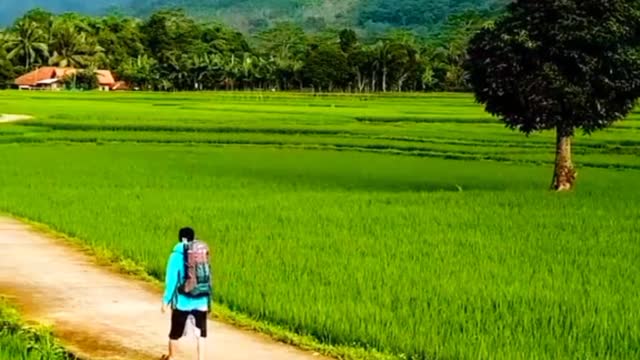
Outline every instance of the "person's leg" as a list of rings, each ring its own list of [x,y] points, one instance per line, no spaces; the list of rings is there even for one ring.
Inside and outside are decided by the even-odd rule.
[[[206,350],[207,328],[207,317],[208,313],[205,311],[194,311],[193,315],[195,319],[196,325],[200,332],[200,336],[198,339],[198,360],[205,360],[206,356]]]
[[[169,343],[169,347],[168,345],[169,352],[167,357],[166,360],[175,360],[176,358],[177,351],[178,345],[178,340],[171,340],[170,338]]]
[[[169,335],[168,355],[167,360],[174,360],[177,353],[178,341],[183,335],[189,313],[175,309],[172,311],[171,324],[171,329]]]
[[[206,354],[206,338],[200,337],[199,336],[197,345],[198,355],[198,360],[205,360]]]

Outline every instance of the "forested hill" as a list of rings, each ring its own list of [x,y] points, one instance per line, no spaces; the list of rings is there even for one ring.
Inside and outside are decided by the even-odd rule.
[[[8,25],[29,10],[35,8],[42,8],[56,13],[69,11],[80,12],[87,14],[99,14],[108,11],[109,7],[119,7],[129,3],[132,0],[93,0],[89,1],[85,0],[0,0],[0,25]]]
[[[181,7],[194,16],[214,20],[220,20],[246,33],[260,32],[276,22],[285,20],[296,22],[308,31],[321,31],[329,27],[353,27],[367,33],[378,33],[399,27],[409,28],[421,32],[437,30],[450,15],[470,10],[494,10],[510,0],[91,0],[26,0],[16,1],[2,0],[0,4],[0,24],[8,24],[29,9],[39,7],[55,12],[74,11],[90,14],[102,14],[112,11],[143,17],[160,8]]]

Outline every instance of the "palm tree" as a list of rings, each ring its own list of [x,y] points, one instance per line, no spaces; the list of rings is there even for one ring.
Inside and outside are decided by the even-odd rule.
[[[201,66],[200,70],[199,81],[205,88],[210,89],[216,89],[221,82],[224,76],[224,61],[221,55],[217,54],[204,54],[201,59]]]
[[[33,21],[26,19],[18,22],[15,26],[14,31],[15,31],[14,35],[8,38],[5,45],[9,52],[8,58],[12,59],[18,56],[24,58],[25,62],[25,68],[29,70],[36,61],[39,55],[44,56],[44,57],[48,56],[48,47],[46,41],[46,35],[42,29]]]
[[[250,86],[255,85],[253,83],[255,68],[257,60],[253,54],[249,53],[243,53],[243,60],[241,65],[242,73],[243,80],[245,89]]]
[[[179,56],[171,55],[168,62],[165,65],[165,67],[168,72],[168,78],[177,90],[192,90],[193,88],[191,83],[193,79],[191,75],[191,63],[189,58],[185,55]]]
[[[1,46],[0,47],[0,51],[4,51],[7,43],[15,36],[7,31],[1,30],[0,31],[0,42]]]
[[[232,54],[229,60],[223,64],[224,68],[224,76],[223,81],[227,90],[235,90],[235,85],[236,81],[240,76],[242,70],[240,62],[236,59],[235,55]]]
[[[272,58],[258,57],[254,69],[254,74],[255,80],[258,84],[256,85],[261,89],[273,87],[273,83],[277,83],[276,68],[275,62]]]
[[[72,67],[85,67],[90,64],[96,59],[96,55],[100,54],[103,50],[97,43],[95,39],[88,37],[86,32],[69,22],[62,19],[54,24],[54,36],[49,48],[54,52],[49,61],[50,65],[55,65],[63,67],[71,66]]]
[[[391,62],[393,57],[392,50],[390,42],[386,41],[380,41],[376,44],[374,48],[375,54],[375,68],[381,70],[382,91],[385,92],[387,91],[387,80]]]
[[[447,49],[441,46],[437,46],[427,46],[422,49],[421,57],[424,63],[425,67],[422,77],[422,84],[425,90],[434,90],[437,88],[444,86],[444,84],[440,83],[443,79],[439,79],[437,75],[437,69],[448,68],[447,61],[448,54]]]
[[[205,53],[201,55],[193,55],[190,59],[187,64],[194,90],[215,89],[216,86],[220,81],[222,71],[221,60],[217,54],[209,54]]]
[[[289,84],[291,79],[296,77],[297,73],[301,73],[302,67],[304,65],[300,58],[293,53],[288,45],[285,45],[280,48],[273,58],[275,66],[275,71],[277,72],[277,76],[282,82],[282,89],[286,90],[289,89]]]

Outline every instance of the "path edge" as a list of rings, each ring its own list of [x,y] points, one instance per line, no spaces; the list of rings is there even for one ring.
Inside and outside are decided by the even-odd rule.
[[[82,358],[72,352],[58,339],[54,337],[52,326],[29,322],[20,316],[18,307],[14,306],[10,299],[0,294],[0,315],[5,316],[0,319],[0,330],[4,327],[9,329],[9,332],[15,331],[22,332],[28,337],[33,337],[37,339],[41,339],[49,337],[51,338],[50,348],[58,353],[61,359],[70,360],[90,360],[85,358]]]
[[[230,309],[225,305],[215,302],[213,311],[211,315],[211,319],[233,326],[239,329],[265,335],[276,342],[292,346],[315,355],[322,355],[342,360],[400,360],[404,357],[356,346],[332,345],[323,343],[313,337],[297,334],[281,326],[264,321],[254,319],[247,315]],[[133,261],[103,248],[95,248],[78,238],[70,236],[59,231],[46,224],[0,209],[0,216],[15,220],[29,227],[29,229],[45,236],[49,239],[68,247],[72,250],[80,252],[87,256],[94,265],[133,280],[141,281],[159,293],[164,290],[164,283],[149,274],[144,268]]]

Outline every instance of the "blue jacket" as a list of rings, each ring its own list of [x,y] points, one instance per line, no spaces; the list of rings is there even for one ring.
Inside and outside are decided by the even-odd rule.
[[[179,243],[174,248],[168,260],[166,272],[165,285],[165,290],[163,298],[164,304],[171,305],[179,310],[185,311],[200,310],[204,311],[209,310],[209,299],[205,297],[196,299],[187,297],[178,293],[178,287],[183,276],[184,270],[184,243]]]

